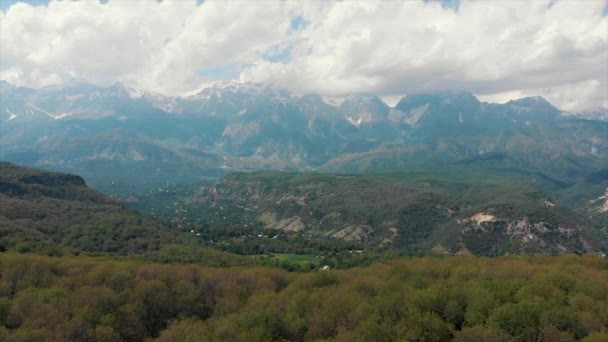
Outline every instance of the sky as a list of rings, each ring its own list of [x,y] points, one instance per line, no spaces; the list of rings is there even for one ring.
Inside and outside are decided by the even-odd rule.
[[[75,77],[99,84],[123,83],[128,86],[176,96],[191,94],[218,81],[262,82],[290,90],[293,94],[318,93],[327,98],[336,98],[355,93],[375,93],[390,103],[407,94],[450,90],[471,92],[486,102],[505,102],[513,98],[540,95],[563,110],[577,110],[608,105],[608,0],[470,1],[466,0],[356,1],[222,1],[181,0],[175,1],[118,0],[62,1],[32,0],[28,1],[0,0],[0,78],[21,86],[38,87],[65,82]]]

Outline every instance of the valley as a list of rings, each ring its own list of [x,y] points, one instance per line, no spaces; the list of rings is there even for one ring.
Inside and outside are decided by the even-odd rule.
[[[129,205],[141,211],[187,227],[208,240],[215,239],[217,246],[241,253],[276,252],[277,244],[271,239],[303,239],[311,241],[339,241],[352,249],[391,250],[408,254],[427,252],[486,255],[546,253],[606,253],[606,214],[592,204],[581,207],[570,207],[561,201],[568,202],[572,195],[559,192],[542,192],[530,178],[467,167],[455,167],[449,171],[421,171],[368,175],[334,175],[311,173],[261,172],[231,174],[214,183],[148,193],[133,197]],[[231,239],[222,242],[221,233],[228,233]]]
[[[399,255],[454,254],[479,255],[589,253],[605,255],[608,220],[604,208],[608,177],[608,125],[602,108],[572,113],[559,110],[541,97],[528,97],[501,104],[482,102],[470,93],[449,91],[407,95],[391,107],[371,93],[346,96],[341,104],[330,104],[317,94],[296,95],[279,88],[258,83],[220,82],[188,97],[172,97],[130,88],[118,83],[106,87],[75,80],[62,85],[33,89],[2,82],[0,158],[21,165],[77,174],[125,210],[136,210],[154,218],[153,229],[167,233],[127,251],[169,248],[159,240],[249,256],[272,254],[308,255],[336,266],[336,255],[364,253],[369,260],[389,252]],[[122,249],[105,240],[120,237],[110,230],[97,242],[43,233],[57,231],[44,220],[25,225],[48,243],[90,251],[121,253]],[[12,186],[22,187],[19,179],[11,177]],[[22,217],[9,218],[24,228]],[[10,198],[13,207],[22,200]],[[70,203],[66,212],[75,211]]]
[[[608,342],[608,0],[537,0],[533,1],[417,0],[400,1],[0,0],[0,342],[393,342]]]

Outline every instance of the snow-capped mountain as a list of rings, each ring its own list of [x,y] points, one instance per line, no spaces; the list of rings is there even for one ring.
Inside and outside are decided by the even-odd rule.
[[[346,98],[340,106],[340,111],[344,113],[345,118],[352,124],[357,127],[361,127],[361,125],[379,121],[384,121],[387,119],[390,107],[384,103],[381,99],[373,95],[351,95]]]
[[[598,107],[590,109],[581,111],[573,112],[564,112],[561,114],[565,117],[579,119],[608,122],[608,108],[602,107]]]
[[[158,176],[176,174],[176,164],[187,174],[219,174],[228,170],[273,169],[323,169],[335,171],[395,170],[409,163],[437,160],[446,161],[473,160],[491,155],[515,155],[532,168],[546,168],[562,160],[569,160],[572,170],[562,165],[554,172],[575,174],[577,169],[598,170],[608,160],[608,144],[605,109],[566,115],[540,97],[525,98],[502,104],[481,103],[471,93],[453,92],[408,95],[392,108],[372,93],[347,96],[341,105],[332,105],[316,94],[296,96],[284,90],[262,84],[231,82],[217,83],[192,96],[175,97],[129,88],[119,83],[108,86],[99,86],[76,80],[64,85],[34,89],[14,86],[4,81],[0,82],[0,158],[28,165],[69,170],[90,169],[94,181],[101,170],[115,175],[118,168],[128,169],[134,164],[158,170]]]
[[[131,113],[139,113],[153,108],[149,102],[142,97],[133,97],[133,92],[118,82],[106,87],[93,85],[89,83],[74,80],[61,86],[49,86],[34,90],[34,89],[13,86],[6,82],[2,83],[2,101],[0,101],[0,112],[5,121],[22,121],[51,119],[55,120],[64,119],[89,119],[120,115],[125,115]]]

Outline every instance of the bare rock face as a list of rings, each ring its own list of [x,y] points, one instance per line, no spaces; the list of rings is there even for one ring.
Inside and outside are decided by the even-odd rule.
[[[489,222],[495,222],[496,220],[496,216],[490,214],[484,213],[478,213],[476,214],[469,219],[473,221],[478,225],[482,224],[480,223]]]
[[[369,240],[369,234],[375,230],[371,226],[367,225],[358,225],[356,226],[349,226],[336,232],[331,235],[333,238],[342,239],[347,241],[351,241],[364,242]]]
[[[302,218],[297,216],[295,216],[290,218],[284,219],[278,222],[277,224],[274,228],[278,230],[281,230],[287,232],[300,232],[306,229],[307,228]]]
[[[607,188],[605,193],[597,198],[588,202],[592,206],[594,211],[601,213],[608,213],[608,188]]]
[[[507,233],[511,235],[525,234],[529,232],[531,228],[531,226],[527,218],[521,218],[521,219],[509,223],[507,227]]]

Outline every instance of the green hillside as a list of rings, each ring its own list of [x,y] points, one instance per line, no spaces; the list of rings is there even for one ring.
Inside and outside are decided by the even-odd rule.
[[[321,271],[299,274],[268,268],[213,268],[196,265],[165,265],[103,257],[55,257],[2,253],[0,257],[0,341],[164,341],[413,341],[606,341],[608,337],[608,262],[593,255],[578,255],[483,258],[466,256],[443,258],[405,258],[363,268]]]
[[[160,216],[194,223],[203,235],[227,227],[239,227],[254,234],[297,236],[310,241],[342,241],[356,248],[362,246],[411,252],[435,250],[440,253],[471,253],[479,255],[500,255],[508,253],[580,253],[606,251],[606,236],[597,217],[593,219],[564,205],[557,199],[540,190],[529,175],[522,176],[516,173],[511,175],[463,166],[454,166],[448,170],[414,169],[408,172],[370,175],[333,175],[309,173],[263,172],[230,174],[218,182],[198,188],[183,188],[173,192],[165,201],[153,194],[141,195],[133,205],[137,208]]]
[[[54,247],[70,247],[81,251],[115,253],[119,254],[138,253],[148,250],[158,249],[161,244],[176,240],[176,235],[157,221],[128,209],[119,200],[105,196],[94,190],[87,187],[83,179],[79,176],[20,167],[6,162],[0,162],[0,246],[1,250],[14,249],[21,251],[52,249]]]
[[[54,255],[93,254],[136,257],[137,259],[164,263],[194,263],[215,266],[248,266],[259,265],[284,268],[290,270],[310,270],[329,263],[333,266],[347,267],[368,263],[385,257],[377,253],[372,256],[358,254],[346,261],[342,258],[338,261],[335,257],[337,249],[344,250],[352,249],[351,245],[327,241],[311,244],[301,240],[274,240],[282,249],[283,254],[267,254],[257,248],[254,253],[243,253],[238,248],[232,251],[250,255],[240,255],[217,249],[215,245],[194,234],[190,224],[168,220],[164,222],[150,216],[143,215],[127,207],[116,199],[105,196],[87,186],[80,176],[21,167],[10,163],[0,162],[0,248],[2,252],[7,251]],[[237,227],[221,227],[220,236],[227,237],[240,229]]]

